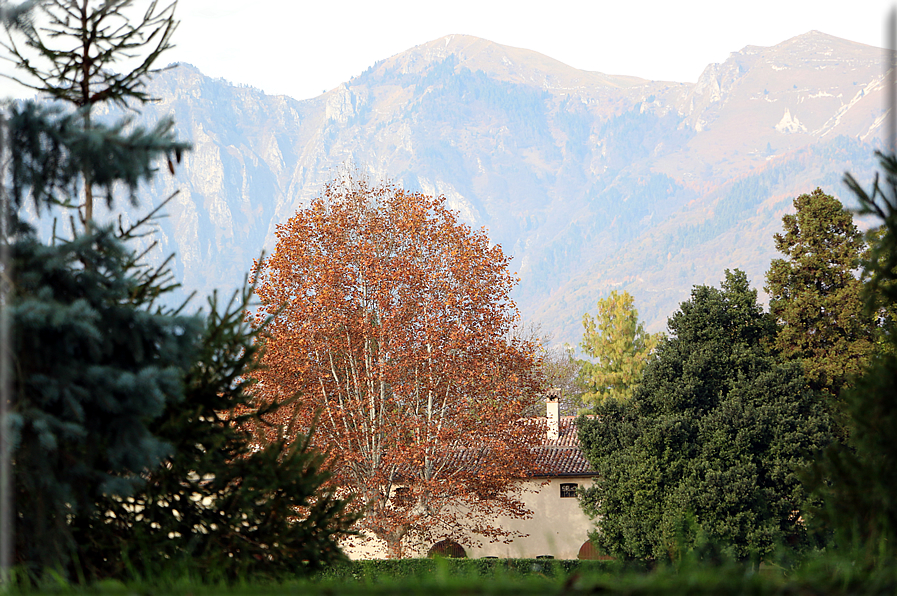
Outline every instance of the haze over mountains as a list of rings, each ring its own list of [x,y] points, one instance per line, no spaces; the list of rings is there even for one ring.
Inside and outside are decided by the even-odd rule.
[[[375,177],[389,177],[409,189],[441,194],[469,225],[488,228],[490,237],[512,255],[521,281],[515,296],[525,321],[539,322],[559,342],[579,342],[582,315],[612,289],[629,290],[651,330],[659,330],[695,284],[719,284],[725,268],[743,268],[758,288],[774,251],[772,237],[795,196],[819,186],[850,204],[851,199],[841,181],[847,169],[863,182],[872,179],[874,150],[884,129],[882,50],[813,31],[768,48],[750,46],[705,69],[697,83],[662,82],[578,70],[538,53],[461,35],[449,35],[381,61],[357,77],[314,99],[299,101],[208,78],[191,66],[180,65],[157,76],[149,90],[161,100],[143,108],[142,121],[173,114],[181,135],[195,144],[175,178],[163,173],[141,195],[140,213],[178,188],[181,192],[169,206],[156,256],[177,252],[176,272],[186,287],[203,293],[236,288],[262,248],[273,249],[273,229],[314,197],[342,164],[351,163]],[[303,76],[286,68],[283,76]]]

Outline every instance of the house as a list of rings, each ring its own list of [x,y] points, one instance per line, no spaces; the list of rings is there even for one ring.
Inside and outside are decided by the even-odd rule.
[[[501,528],[528,534],[509,543],[484,543],[478,547],[464,547],[452,540],[444,540],[434,545],[424,545],[416,550],[422,554],[434,550],[451,556],[517,558],[553,557],[559,559],[594,558],[595,554],[588,541],[588,533],[594,529],[594,522],[581,510],[577,496],[577,489],[590,486],[597,476],[579,448],[574,417],[560,417],[557,396],[549,396],[547,402],[546,435],[543,443],[535,447],[537,466],[533,476],[520,480],[524,489],[520,498],[533,513],[530,519],[500,517],[495,520]],[[348,555],[353,559],[372,558],[386,558],[386,548],[373,539],[365,545],[346,549]]]

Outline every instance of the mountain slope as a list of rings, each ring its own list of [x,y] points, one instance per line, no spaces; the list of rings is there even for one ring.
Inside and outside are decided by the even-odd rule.
[[[178,252],[177,270],[187,286],[204,292],[235,287],[263,247],[272,248],[274,227],[311,199],[340,166],[350,162],[375,177],[389,177],[411,189],[441,194],[469,225],[487,227],[491,238],[511,254],[522,281],[515,295],[525,319],[537,321],[559,341],[578,342],[582,314],[613,287],[632,292],[651,329],[659,329],[694,283],[718,283],[724,267],[744,267],[758,287],[773,252],[771,238],[793,196],[820,186],[847,199],[839,180],[847,168],[862,178],[872,176],[872,145],[882,126],[881,51],[813,31],[769,48],[747,47],[720,64],[709,65],[696,84],[653,81],[581,71],[537,53],[456,34],[421,45],[387,59],[320,97],[301,102],[206,77],[185,64],[160,74],[150,88],[162,101],[147,106],[142,117],[150,121],[172,113],[183,136],[195,146],[176,178],[163,175],[143,193],[145,205],[181,188],[161,226],[165,241],[156,253]]]

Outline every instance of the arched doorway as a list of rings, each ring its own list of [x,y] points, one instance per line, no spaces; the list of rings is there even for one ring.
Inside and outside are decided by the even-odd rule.
[[[433,545],[429,550],[427,555],[430,559],[435,556],[439,556],[449,558],[468,558],[465,549],[458,543],[450,539],[445,539]]]
[[[601,553],[591,541],[586,541],[580,548],[577,558],[581,560],[609,560],[614,558]]]

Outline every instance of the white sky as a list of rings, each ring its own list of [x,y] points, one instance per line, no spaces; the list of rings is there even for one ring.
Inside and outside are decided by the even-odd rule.
[[[541,0],[459,0],[432,2],[417,0],[178,0],[177,14],[181,23],[175,35],[176,47],[161,62],[186,61],[208,75],[251,85],[273,94],[287,94],[299,100],[315,96],[362,72],[376,61],[451,33],[475,35],[503,44],[535,50],[580,69],[683,82],[694,82],[708,63],[725,61],[729,53],[750,45],[769,46],[814,29],[861,43],[883,47],[885,15],[896,4],[891,0],[754,0],[738,4],[725,0]],[[0,84],[0,93],[9,94],[13,89]]]
[[[580,69],[692,83],[709,63],[724,61],[730,53],[749,45],[769,46],[814,29],[869,45],[883,46],[884,19],[894,0],[753,0],[741,3],[724,0],[515,0],[459,0],[430,2],[419,0],[313,0],[179,0],[178,11],[181,21],[171,59],[190,62],[206,74],[301,99],[313,97],[366,70],[373,62],[451,33],[470,34],[503,44],[535,50]]]

